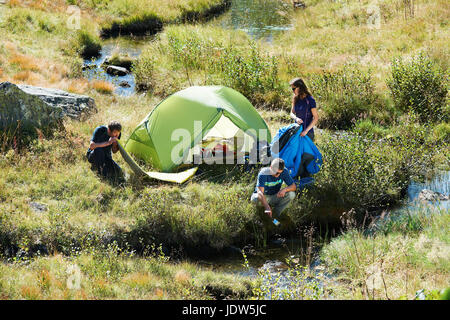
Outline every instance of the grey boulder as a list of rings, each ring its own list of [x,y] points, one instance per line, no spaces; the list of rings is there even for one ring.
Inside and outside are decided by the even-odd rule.
[[[16,130],[23,131],[33,130],[33,128],[46,129],[50,129],[59,125],[63,117],[63,109],[59,106],[53,106],[46,103],[36,96],[27,94],[16,85],[8,82],[0,83],[0,130],[6,130],[13,134]]]
[[[97,111],[94,99],[88,96],[75,94],[58,89],[37,87],[28,85],[18,85],[19,89],[29,95],[37,97],[46,103],[51,106],[57,106],[61,107],[63,111],[63,115],[77,120],[81,120],[90,115],[97,112]]]
[[[426,201],[445,201],[449,200],[449,197],[446,195],[428,189],[424,189],[419,193],[418,198],[419,200]]]
[[[0,129],[13,134],[17,130],[22,132],[27,131],[33,132],[35,127],[36,128],[46,131],[60,126],[64,117],[69,117],[74,119],[81,120],[88,115],[97,111],[94,100],[87,96],[72,94],[61,90],[37,87],[26,85],[18,85],[8,82],[4,82],[0,84]]]
[[[107,66],[106,71],[109,75],[118,76],[124,76],[128,74],[129,73],[127,69],[122,67],[115,66],[109,65],[111,66]]]

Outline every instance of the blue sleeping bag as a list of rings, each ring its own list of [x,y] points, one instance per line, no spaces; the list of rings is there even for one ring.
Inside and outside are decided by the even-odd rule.
[[[300,166],[305,164],[306,170],[309,174],[314,174],[318,172],[323,161],[321,153],[316,146],[308,136],[302,137],[300,135],[302,131],[302,127],[295,123],[290,125],[280,128],[270,144],[270,148],[272,159],[277,157],[281,158],[285,161],[285,165],[289,172],[292,178],[297,179],[298,175],[301,170]],[[287,142],[280,143],[284,135],[291,135]]]

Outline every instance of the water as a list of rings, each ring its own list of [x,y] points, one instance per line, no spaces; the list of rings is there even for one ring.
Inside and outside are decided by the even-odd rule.
[[[291,18],[293,10],[292,4],[281,0],[233,0],[229,11],[211,23],[227,29],[232,29],[241,30],[247,33],[254,39],[262,39],[271,42],[273,38],[285,31],[293,28],[292,20]]]
[[[406,204],[404,205],[410,208],[414,208],[420,205],[418,198],[420,192],[424,189],[426,189],[443,194],[448,196],[450,193],[450,171],[443,172],[439,172],[434,178],[429,181],[423,182],[414,182],[410,183],[407,192],[408,199]],[[441,208],[447,210],[450,208],[450,201],[426,201],[430,204]]]
[[[90,80],[103,80],[112,83],[115,87],[115,93],[124,96],[129,96],[135,93],[135,80],[134,76],[131,72],[124,76],[112,76],[106,73],[106,72],[101,66],[106,59],[114,53],[119,53],[120,56],[128,56],[134,59],[138,58],[141,52],[141,49],[145,42],[145,39],[140,41],[126,41],[125,43],[113,42],[108,42],[102,46],[101,54],[98,58],[91,60],[85,60],[84,63],[86,66],[90,66],[93,68],[88,68],[83,71],[84,76]],[[130,86],[124,87],[119,84],[125,82]]]
[[[230,9],[220,17],[211,22],[214,25],[218,25],[224,28],[242,30],[249,34],[254,39],[262,39],[270,42],[276,36],[285,31],[293,28],[291,21],[291,16],[293,9],[292,5],[282,0],[233,0]],[[132,58],[138,58],[145,43],[151,39],[146,37],[139,40],[128,40],[124,36],[117,41],[115,39],[105,43],[102,48],[100,56],[92,60],[85,60],[84,63],[87,68],[83,72],[84,76],[90,80],[103,80],[112,83],[115,87],[114,93],[123,96],[130,96],[136,92],[136,85],[134,76],[131,72],[124,76],[110,76],[101,66],[106,59],[114,53],[118,53],[122,56],[128,56]],[[121,86],[120,83],[126,83],[128,86]]]
[[[305,247],[309,247],[307,243],[299,238],[295,239],[284,239],[280,237],[269,242],[267,248],[253,252],[253,254],[248,256],[246,262],[243,255],[236,254],[233,256],[223,257],[207,263],[215,270],[226,272],[237,275],[251,278],[262,277],[263,281],[263,286],[266,290],[265,295],[265,299],[289,299],[293,297],[285,295],[296,286],[303,285],[305,283],[299,283],[299,279],[317,289],[307,289],[312,293],[320,294],[320,290],[324,285],[324,280],[333,281],[332,276],[324,272],[324,269],[319,260],[316,259],[313,251],[306,260],[311,262],[300,261],[299,256],[305,260]],[[429,205],[447,210],[449,209],[450,201],[420,201],[418,198],[421,191],[426,189],[449,196],[450,186],[450,171],[444,171],[437,174],[431,179],[424,182],[412,182],[408,185],[407,196],[402,205],[387,211],[391,217],[410,214],[416,210],[424,210],[424,206]],[[309,277],[293,276],[289,267],[290,262],[296,262],[304,266],[309,265],[311,273]],[[323,296],[315,296],[320,299],[327,298]]]

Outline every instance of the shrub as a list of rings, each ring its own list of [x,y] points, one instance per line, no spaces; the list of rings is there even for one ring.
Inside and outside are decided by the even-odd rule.
[[[418,124],[415,116],[411,115],[402,119],[401,123],[391,129],[382,140],[370,140],[364,135],[355,135],[348,133],[330,135],[322,134],[322,140],[318,145],[323,156],[324,160],[321,170],[315,176],[315,183],[310,195],[322,205],[327,204],[348,209],[352,208],[366,210],[379,209],[386,206],[395,204],[402,197],[411,179],[421,179],[433,168],[434,155],[438,153],[439,149],[433,140],[429,138],[431,128]],[[380,129],[373,125],[368,127],[374,131]]]
[[[89,59],[93,57],[99,57],[101,49],[101,44],[99,38],[95,35],[86,30],[81,29],[77,31],[75,39],[72,43],[73,48],[79,55],[85,59]]]
[[[421,119],[428,121],[438,121],[436,120],[448,121],[449,117],[449,109],[447,103],[447,95],[448,79],[444,73],[425,53],[420,53],[408,61],[398,58],[393,59],[392,66],[391,77],[387,80],[387,84],[391,92],[396,107],[404,112],[411,110],[420,115]]]
[[[362,136],[364,136],[373,139],[378,139],[382,137],[387,134],[388,130],[384,128],[377,124],[373,123],[373,121],[369,119],[358,121],[355,127],[354,131]]]
[[[176,29],[168,32],[167,37],[167,50],[173,62],[185,70],[202,70],[211,75],[209,82],[211,84],[222,84],[233,88],[250,98],[254,97],[256,93],[263,93],[275,89],[278,83],[278,65],[275,58],[265,54],[257,46],[255,42],[249,40],[246,46],[242,47],[233,43],[224,43],[212,40],[197,33],[192,30],[184,33],[180,33]]]
[[[154,13],[149,13],[147,12],[142,14],[129,17],[121,20],[117,20],[110,23],[104,25],[101,30],[100,34],[102,38],[116,37],[120,35],[152,35],[162,30],[163,26],[162,20]]]
[[[395,199],[399,194],[399,192],[406,183],[395,176],[395,168],[398,163],[394,156],[392,159],[387,151],[392,151],[386,146],[372,144],[357,136],[353,136],[349,135],[345,137],[330,137],[325,143],[321,144],[321,151],[324,156],[324,163],[321,171],[317,174],[316,183],[316,187],[320,189],[320,194],[324,195],[328,198],[328,202],[332,199],[339,205],[349,208],[365,208],[375,205],[380,205]]]
[[[203,85],[224,85],[235,89],[243,94],[253,103],[268,107],[281,106],[284,93],[280,89],[278,73],[278,64],[276,58],[264,53],[255,42],[245,37],[245,41],[235,40],[228,42],[213,39],[222,39],[223,37],[215,35],[212,39],[208,32],[224,32],[217,29],[200,29],[196,27],[171,27],[162,35],[158,41],[150,45],[135,64],[134,68],[136,76],[137,86],[141,88],[150,88],[163,81],[165,86],[175,88],[179,87],[178,82],[182,82],[181,86],[198,84]],[[155,64],[155,60],[165,62]],[[167,76],[160,76],[167,73]]]
[[[437,142],[438,143],[450,143],[450,124],[445,122],[438,124],[433,128],[432,136],[433,140]]]
[[[320,107],[321,113],[319,120],[319,126],[332,129],[349,129],[359,118],[365,118],[376,102],[377,97],[374,91],[372,76],[370,71],[364,72],[356,65],[345,65],[342,69],[335,72],[326,71],[320,74],[314,74],[309,77],[311,86],[312,92],[317,99]]]
[[[255,43],[251,42],[249,44],[250,49],[249,54],[245,54],[240,50],[232,46],[225,48],[223,54],[221,54],[217,64],[214,64],[216,71],[220,76],[222,84],[234,88],[255,102],[260,103],[263,101],[255,101],[256,94],[278,89],[277,88],[278,82],[278,65],[275,57],[264,54],[256,47]]]

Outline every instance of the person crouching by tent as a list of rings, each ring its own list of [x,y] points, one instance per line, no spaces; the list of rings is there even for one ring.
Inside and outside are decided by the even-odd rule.
[[[123,175],[121,168],[116,162],[112,160],[112,152],[116,153],[119,149],[117,140],[120,139],[122,127],[118,121],[111,121],[107,126],[103,125],[99,126],[95,129],[86,155],[88,160],[101,176],[108,178],[121,178]]]
[[[285,167],[284,159],[276,158],[272,160],[270,167],[265,167],[261,169],[259,173],[255,190],[251,197],[251,201],[258,206],[263,206],[267,215],[271,218],[279,218],[281,214],[290,204],[295,197],[296,184]],[[283,182],[288,186],[282,189],[281,188]]]

